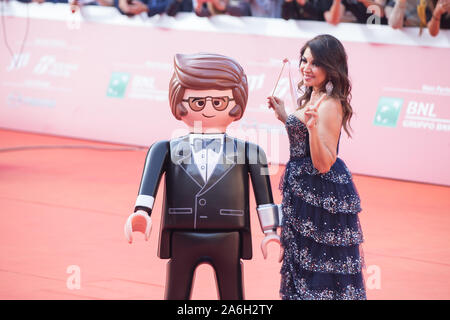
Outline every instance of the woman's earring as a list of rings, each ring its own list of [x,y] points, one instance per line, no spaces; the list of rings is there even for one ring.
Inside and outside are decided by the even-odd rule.
[[[332,82],[330,81],[332,80],[328,81],[325,87],[326,91],[326,94],[329,96],[331,96],[332,92],[334,87]]]

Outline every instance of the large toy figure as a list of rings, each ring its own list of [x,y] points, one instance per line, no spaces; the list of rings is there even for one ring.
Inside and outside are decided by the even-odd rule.
[[[231,58],[215,54],[198,54],[188,55],[176,54],[174,61],[174,73],[170,83],[169,96],[171,109],[174,116],[188,125],[191,134],[168,141],[155,142],[149,149],[134,212],[125,223],[125,235],[131,244],[133,231],[143,232],[148,240],[151,228],[151,212],[161,178],[165,172],[165,186],[158,254],[161,259],[171,259],[168,263],[165,299],[190,299],[194,270],[200,263],[209,263],[215,270],[220,299],[243,299],[241,259],[252,259],[249,205],[249,176],[252,182],[261,228],[266,235],[261,246],[265,258],[267,254],[267,244],[271,241],[280,242],[276,231],[279,224],[278,208],[273,202],[267,163],[264,151],[254,144],[231,137],[225,133],[228,125],[242,117],[246,106],[248,94],[247,78],[241,66]]]

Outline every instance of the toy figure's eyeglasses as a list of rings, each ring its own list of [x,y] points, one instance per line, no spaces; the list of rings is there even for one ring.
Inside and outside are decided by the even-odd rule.
[[[205,108],[207,100],[211,101],[213,107],[218,111],[222,111],[226,109],[229,103],[229,101],[233,101],[235,100],[227,96],[218,97],[214,97],[209,96],[205,97],[190,97],[186,99],[181,100],[184,102],[188,102],[189,106],[192,110],[197,112],[202,110]]]

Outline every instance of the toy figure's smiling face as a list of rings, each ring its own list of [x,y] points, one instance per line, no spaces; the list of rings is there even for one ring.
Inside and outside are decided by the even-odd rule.
[[[185,89],[182,102],[183,107],[186,109],[187,113],[181,117],[181,120],[187,124],[191,132],[202,133],[224,133],[228,125],[236,119],[228,113],[236,106],[233,96],[232,90],[201,90]]]

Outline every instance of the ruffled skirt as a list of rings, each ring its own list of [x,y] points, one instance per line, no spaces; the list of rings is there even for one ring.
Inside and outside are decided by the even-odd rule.
[[[281,282],[280,295],[282,299],[324,299],[343,300],[366,299],[366,295],[362,272],[364,264],[362,251],[360,245],[363,241],[363,235],[359,221],[358,214],[361,210],[359,195],[353,183],[351,174],[343,161],[339,157],[328,173],[321,174],[314,168],[310,157],[290,159],[286,166],[286,170],[280,185],[283,193],[282,209],[283,213],[281,241],[284,248],[284,256],[281,271]]]

